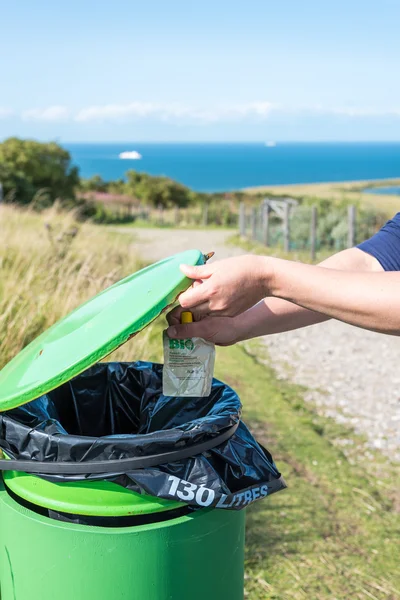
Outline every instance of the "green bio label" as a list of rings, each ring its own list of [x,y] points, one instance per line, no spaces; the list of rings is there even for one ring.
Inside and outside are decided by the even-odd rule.
[[[192,339],[180,340],[174,339],[170,339],[169,342],[169,347],[170,349],[179,350],[193,350],[194,348],[194,344]]]

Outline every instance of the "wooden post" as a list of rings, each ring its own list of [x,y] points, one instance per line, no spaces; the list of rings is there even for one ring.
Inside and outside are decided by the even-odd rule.
[[[283,223],[283,232],[284,250],[286,253],[290,252],[290,206],[288,202],[285,202],[284,206]]]
[[[206,202],[204,202],[203,209],[203,226],[206,227],[208,226],[208,203]]]
[[[180,221],[179,214],[179,207],[176,206],[174,210],[174,222],[175,226],[179,225],[179,219]]]
[[[162,226],[164,222],[163,205],[160,204],[158,208],[159,208],[159,222],[160,226]]]
[[[246,236],[246,211],[244,202],[240,202],[239,213],[239,233],[240,237],[245,238]]]
[[[269,245],[269,217],[270,209],[268,201],[265,201],[263,205],[263,217],[262,221],[263,233],[262,231],[263,241],[264,244],[267,248]]]
[[[347,248],[351,248],[355,246],[356,234],[356,208],[353,204],[348,207],[348,233]]]
[[[312,262],[315,262],[316,258],[317,233],[317,206],[313,205],[311,208],[311,221],[310,242],[311,258]]]
[[[256,241],[257,239],[257,208],[253,206],[251,216],[251,230],[252,240]]]
[[[262,244],[263,238],[263,217],[264,209],[262,204],[261,204],[258,209],[257,214],[257,241]]]

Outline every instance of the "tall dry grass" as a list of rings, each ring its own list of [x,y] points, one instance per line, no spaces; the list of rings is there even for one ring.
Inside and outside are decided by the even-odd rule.
[[[128,239],[93,225],[77,223],[73,213],[61,213],[56,206],[44,213],[39,214],[3,205],[0,209],[0,368],[41,332],[77,306],[103,289],[142,266],[140,260],[130,249]],[[118,358],[124,357],[120,350]]]

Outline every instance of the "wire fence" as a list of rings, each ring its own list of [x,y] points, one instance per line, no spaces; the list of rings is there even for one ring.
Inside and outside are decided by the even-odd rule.
[[[310,252],[312,259],[319,250],[327,250],[338,251],[351,247],[373,235],[385,222],[385,217],[375,212],[358,209],[353,205],[334,207],[329,210],[320,210],[317,205],[300,205],[289,198],[278,202],[265,200],[259,207],[246,207],[243,202],[240,207],[239,218],[239,231],[241,237],[269,247],[280,247],[287,252],[302,250]]]

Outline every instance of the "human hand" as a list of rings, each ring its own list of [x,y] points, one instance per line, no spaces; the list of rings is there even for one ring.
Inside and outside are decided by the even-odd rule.
[[[179,300],[181,307],[194,313],[196,320],[205,316],[233,317],[247,310],[269,294],[269,283],[273,274],[271,258],[249,255],[221,260],[207,265],[195,266],[181,265],[181,271],[188,277],[194,280],[197,285],[193,285],[190,289],[180,295]]]
[[[180,319],[180,315],[184,309],[179,306],[166,315],[169,326],[167,333],[171,339],[184,339],[194,337],[198,337],[214,343],[221,346],[229,346],[239,341],[239,334],[236,319],[232,317],[206,317],[198,321],[193,322],[189,324],[181,324]]]

